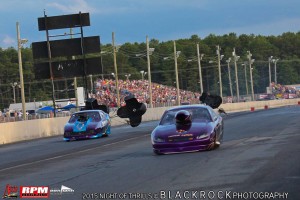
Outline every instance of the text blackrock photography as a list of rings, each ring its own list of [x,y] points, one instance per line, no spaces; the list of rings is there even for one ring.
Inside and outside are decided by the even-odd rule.
[[[246,200],[259,199],[257,200],[264,199],[288,199],[288,193],[286,192],[236,192],[228,190],[211,191],[199,190],[170,191],[166,190],[161,190],[161,191],[154,193],[130,192],[126,193],[107,193],[103,192],[97,193],[82,193],[82,199],[167,199],[171,200],[176,199],[241,199]]]

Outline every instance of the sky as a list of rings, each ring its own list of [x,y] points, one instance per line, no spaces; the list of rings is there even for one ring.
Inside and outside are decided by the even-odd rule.
[[[263,35],[267,36],[272,35],[280,35],[285,32],[300,32],[300,0],[0,0],[0,48],[17,47],[17,39],[16,22],[19,22],[20,28],[21,39],[28,39],[27,47],[33,42],[46,41],[46,31],[39,31],[37,18],[44,16],[44,9],[47,16],[54,16],[89,12],[91,26],[83,28],[84,36],[99,36],[102,44],[112,43],[112,32],[115,32],[115,44],[120,45],[126,43],[145,42],[147,34],[150,39],[158,39],[160,42],[165,41],[189,38],[193,35],[197,35],[201,38],[204,38],[210,34],[219,35],[223,35],[229,33]],[[66,29],[62,29],[55,31],[49,31],[49,35],[63,34],[70,31]],[[81,31],[75,29],[74,33]]]

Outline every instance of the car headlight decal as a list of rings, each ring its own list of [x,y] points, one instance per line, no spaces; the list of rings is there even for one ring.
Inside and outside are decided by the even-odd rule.
[[[154,137],[154,141],[157,142],[165,142],[165,140],[159,137]]]
[[[202,134],[196,137],[196,139],[201,140],[199,139],[204,139],[209,137],[209,134],[207,133],[203,133],[205,134]]]

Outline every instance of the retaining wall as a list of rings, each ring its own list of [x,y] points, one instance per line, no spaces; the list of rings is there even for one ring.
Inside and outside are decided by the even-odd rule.
[[[59,135],[63,135],[63,129],[66,122],[68,121],[69,117],[59,117],[57,118],[49,118],[36,120],[20,121],[16,122],[0,123],[0,145],[5,144],[21,141]],[[222,104],[221,106],[226,112],[249,111],[253,111],[261,109],[272,108],[283,106],[292,105],[300,105],[300,99],[285,99],[283,100],[259,101],[248,102],[232,103]],[[143,116],[143,121],[159,120],[165,110],[170,107],[159,107],[157,108],[148,109],[146,113]],[[125,123],[125,119],[123,119],[116,117],[112,119],[112,126],[120,125]]]

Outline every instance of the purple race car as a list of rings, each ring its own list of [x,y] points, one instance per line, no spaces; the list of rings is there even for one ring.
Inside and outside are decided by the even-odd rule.
[[[159,154],[164,154],[184,152],[190,152],[204,150],[211,150],[219,146],[222,140],[223,136],[223,130],[224,126],[222,117],[213,110],[210,106],[204,105],[192,105],[188,106],[181,106],[169,109],[163,115],[158,126],[155,128],[151,134],[151,139],[154,153]]]
[[[67,123],[64,128],[64,140],[67,141],[80,139],[95,138],[104,137],[109,135],[111,131],[111,126],[110,119],[109,115],[101,110],[83,110],[85,111],[80,111],[73,114],[72,115]]]

